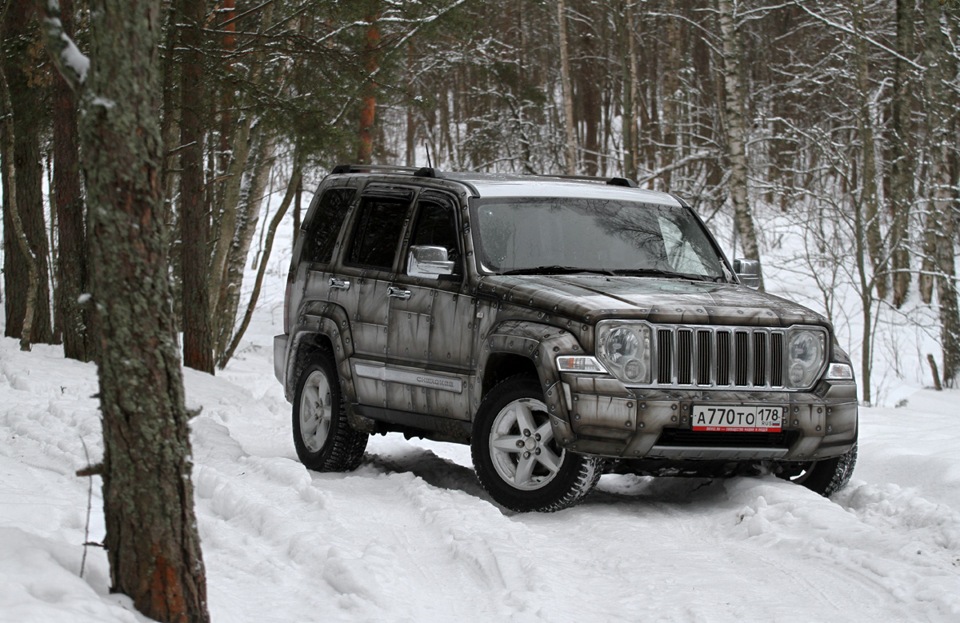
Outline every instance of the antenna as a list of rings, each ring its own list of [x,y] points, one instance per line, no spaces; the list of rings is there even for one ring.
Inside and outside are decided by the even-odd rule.
[[[428,142],[424,138],[423,143],[426,151],[427,161],[427,166],[428,168],[432,168],[432,163],[430,153],[430,147]]]

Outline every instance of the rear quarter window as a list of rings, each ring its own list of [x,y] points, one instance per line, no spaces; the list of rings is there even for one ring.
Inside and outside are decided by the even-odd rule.
[[[306,228],[302,256],[303,261],[325,264],[332,260],[339,234],[351,203],[356,193],[356,189],[348,188],[330,188],[323,193],[319,200],[317,208]]]

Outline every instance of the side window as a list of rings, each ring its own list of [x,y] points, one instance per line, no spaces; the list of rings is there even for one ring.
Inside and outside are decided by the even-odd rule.
[[[305,261],[319,263],[329,263],[332,259],[339,232],[347,214],[348,209],[355,194],[355,189],[343,188],[331,188],[324,193],[305,233],[304,247],[302,257]]]
[[[353,234],[347,262],[352,265],[377,268],[387,270],[392,268],[410,201],[398,198],[373,196],[362,198],[359,213]]]
[[[427,245],[444,247],[447,251],[449,260],[454,262],[454,274],[462,274],[459,245],[454,210],[448,202],[433,199],[421,200],[415,228],[410,245]]]

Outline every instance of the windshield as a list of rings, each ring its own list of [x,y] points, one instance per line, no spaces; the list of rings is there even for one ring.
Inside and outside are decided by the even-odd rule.
[[[566,198],[497,198],[477,201],[474,205],[479,232],[480,261],[484,272],[500,274],[526,274],[594,272],[616,275],[648,275],[713,280],[724,280],[723,265],[700,222],[686,208],[625,201]]]

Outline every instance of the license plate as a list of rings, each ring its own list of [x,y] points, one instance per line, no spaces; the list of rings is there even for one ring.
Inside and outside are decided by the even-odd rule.
[[[693,405],[692,430],[707,432],[781,432],[784,413],[784,407]]]

